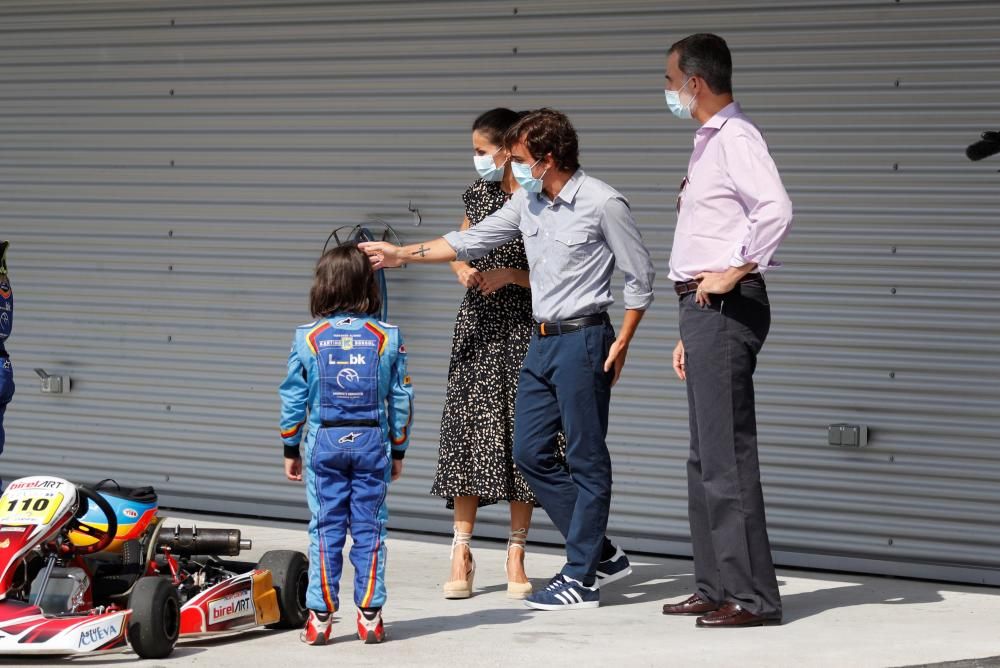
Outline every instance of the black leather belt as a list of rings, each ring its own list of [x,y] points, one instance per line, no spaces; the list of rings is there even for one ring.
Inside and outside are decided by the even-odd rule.
[[[688,281],[678,281],[674,283],[675,291],[678,296],[683,296],[697,291],[700,282],[693,280]],[[746,274],[737,283],[754,283],[756,282],[763,283],[763,278],[759,273]]]
[[[535,324],[535,331],[540,337],[556,336],[577,331],[587,327],[601,325],[610,323],[609,317],[606,312],[599,314],[591,315],[555,322],[543,322]]]

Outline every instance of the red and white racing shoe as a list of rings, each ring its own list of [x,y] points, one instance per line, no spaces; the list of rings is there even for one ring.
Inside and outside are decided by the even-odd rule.
[[[300,634],[301,641],[309,645],[318,646],[325,645],[331,643],[332,621],[332,613],[319,613],[310,609],[309,614],[304,630]]]
[[[377,644],[383,642],[386,636],[381,613],[381,609],[357,612],[357,619],[358,637],[366,644]]]

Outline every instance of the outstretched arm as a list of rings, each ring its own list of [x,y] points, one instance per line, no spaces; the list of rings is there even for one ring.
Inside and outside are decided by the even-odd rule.
[[[438,263],[456,260],[456,252],[443,237],[434,240],[405,246],[397,246],[384,242],[367,242],[359,244],[359,248],[367,254],[371,260],[374,269],[391,268],[399,267],[412,262],[423,263]]]
[[[519,192],[499,210],[468,230],[451,232],[444,237],[422,243],[399,247],[382,242],[371,242],[359,244],[359,248],[369,255],[375,269],[398,267],[411,262],[424,263],[437,263],[478,258],[519,235],[520,211],[522,197],[518,197]]]

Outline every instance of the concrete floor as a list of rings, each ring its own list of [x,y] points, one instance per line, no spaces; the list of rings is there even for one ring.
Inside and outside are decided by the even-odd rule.
[[[779,570],[786,622],[780,627],[722,630],[696,629],[692,618],[666,618],[659,613],[663,601],[684,597],[692,588],[691,561],[634,556],[632,576],[608,587],[599,609],[558,612],[533,611],[505,597],[503,544],[484,541],[474,542],[473,549],[478,566],[475,597],[462,601],[443,600],[439,589],[448,572],[449,542],[444,538],[398,533],[391,536],[388,569],[389,601],[385,609],[389,640],[381,646],[366,646],[355,639],[350,570],[342,585],[343,612],[337,614],[333,646],[309,647],[299,643],[298,632],[254,632],[236,637],[180,644],[169,660],[138,662],[133,654],[117,655],[104,660],[76,659],[74,665],[241,666],[434,666],[440,668],[492,666],[632,666],[715,665],[784,667],[829,666],[857,668],[907,666],[1000,656],[1000,589],[886,578]],[[306,549],[305,525],[217,518],[195,517],[198,526],[238,527],[254,542],[251,558],[269,549]],[[537,585],[543,583],[563,564],[559,550],[529,546],[527,569]],[[996,666],[1000,661],[983,659],[963,666]],[[19,665],[42,665],[49,662],[28,661]]]

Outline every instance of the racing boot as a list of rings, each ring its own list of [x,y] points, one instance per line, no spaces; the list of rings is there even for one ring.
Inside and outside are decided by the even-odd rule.
[[[331,636],[332,628],[332,614],[329,612],[318,612],[310,609],[306,625],[300,636],[301,641],[309,645],[319,646],[328,644],[332,642]]]
[[[381,608],[366,608],[358,611],[357,618],[358,637],[366,644],[377,644],[383,642],[386,636],[381,613]]]

